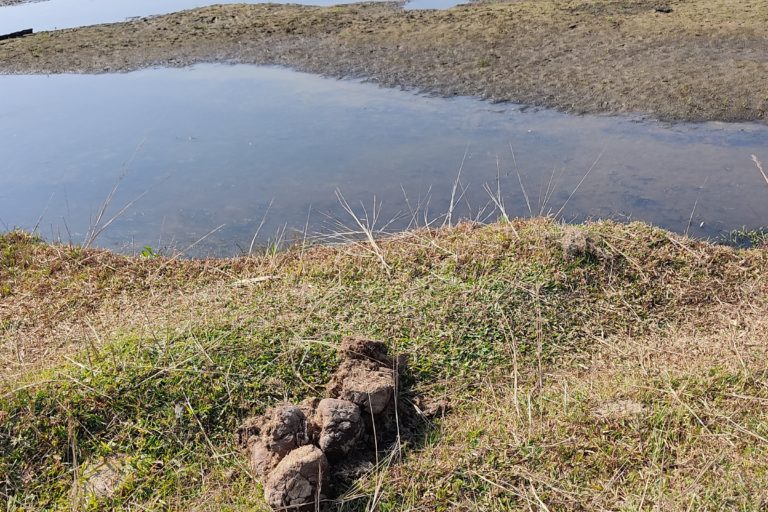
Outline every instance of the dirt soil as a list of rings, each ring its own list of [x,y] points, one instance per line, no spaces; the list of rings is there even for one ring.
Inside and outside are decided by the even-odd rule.
[[[0,73],[116,72],[151,66],[184,66],[199,62],[233,62],[286,65],[301,70],[341,77],[366,77],[388,86],[413,87],[445,95],[466,94],[578,112],[642,112],[667,120],[765,121],[768,102],[768,3],[763,0],[577,0],[527,0],[503,3],[481,3],[440,11],[404,11],[395,4],[359,4],[326,8],[279,5],[220,5],[123,23],[44,33],[0,44]]]
[[[42,1],[47,1],[45,0],[0,0],[0,7],[7,6],[15,5],[24,3],[28,3]]]

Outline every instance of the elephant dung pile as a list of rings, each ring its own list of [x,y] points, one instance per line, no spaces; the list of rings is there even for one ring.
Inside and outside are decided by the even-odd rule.
[[[343,360],[326,388],[326,397],[308,399],[299,404],[282,404],[271,409],[261,416],[248,419],[239,429],[240,441],[247,451],[250,467],[263,484],[267,503],[273,508],[312,509],[324,499],[333,475],[352,460],[361,461],[374,452],[377,440],[395,427],[398,361],[391,359],[383,342],[351,337],[343,340],[339,350]]]

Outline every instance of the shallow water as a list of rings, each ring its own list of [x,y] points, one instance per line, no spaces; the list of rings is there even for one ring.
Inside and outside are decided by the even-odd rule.
[[[408,0],[404,7],[406,10],[417,9],[448,9],[457,5],[467,3],[471,0]]]
[[[46,238],[80,241],[120,174],[125,174],[104,221],[129,201],[147,192],[102,234],[99,245],[131,252],[146,245],[183,249],[219,226],[224,226],[193,248],[190,254],[234,254],[246,248],[269,207],[259,241],[263,242],[283,227],[316,231],[333,229],[335,217],[353,225],[335,198],[336,188],[361,213],[361,201],[371,214],[374,197],[380,206],[379,225],[422,200],[422,214],[432,218],[447,211],[454,181],[464,160],[460,181],[467,187],[455,214],[473,217],[490,199],[483,185],[496,189],[497,162],[506,209],[510,215],[521,216],[532,213],[558,213],[568,221],[597,217],[642,220],[697,236],[718,236],[741,226],[756,227],[768,224],[768,188],[750,158],[754,152],[768,162],[768,126],[749,124],[667,124],[624,117],[572,116],[546,110],[537,111],[465,98],[437,98],[351,81],[339,81],[277,68],[249,66],[200,65],[185,69],[153,69],[116,75],[0,76],[0,186],[0,229],[37,227]],[[390,228],[401,228],[409,223],[402,218]]]
[[[243,0],[232,2],[217,2],[208,0],[114,0],[49,0],[0,8],[0,35],[30,28],[37,32],[124,21],[129,18],[164,14],[221,3],[267,3],[268,0]],[[405,7],[411,9],[444,9],[458,4],[458,0],[414,0]],[[325,6],[353,3],[361,0],[291,0],[285,3]]]

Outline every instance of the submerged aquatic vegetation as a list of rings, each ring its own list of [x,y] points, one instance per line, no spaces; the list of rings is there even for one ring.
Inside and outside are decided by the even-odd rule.
[[[764,228],[749,229],[745,227],[740,229],[731,231],[725,241],[727,243],[740,247],[761,247],[768,244],[768,229]]]

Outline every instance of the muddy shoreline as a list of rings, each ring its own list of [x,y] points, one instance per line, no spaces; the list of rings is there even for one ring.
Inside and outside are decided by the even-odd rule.
[[[442,95],[473,95],[495,100],[550,107],[574,113],[645,113],[664,120],[707,121],[767,121],[768,113],[768,7],[762,0],[747,0],[736,5],[722,0],[676,0],[658,4],[641,0],[578,2],[546,0],[466,5],[445,11],[404,11],[395,4],[359,4],[326,8],[276,5],[222,5],[127,22],[36,34],[22,39],[0,43],[0,73],[90,73],[123,72],[151,66],[184,66],[201,62],[228,62],[285,65],[296,69],[338,77],[364,77],[386,86],[412,87]]]
[[[44,1],[48,1],[46,0],[0,0],[0,7],[18,5],[18,4],[38,2]]]

